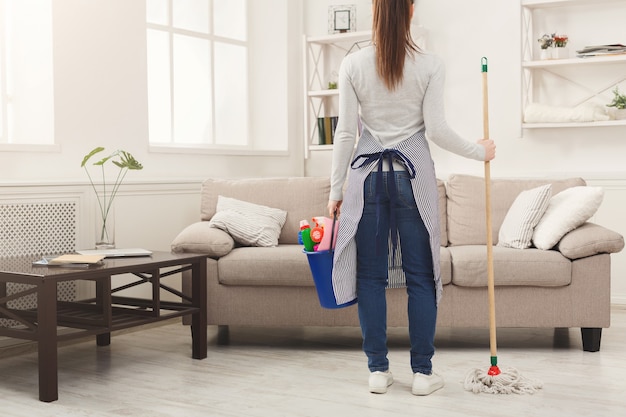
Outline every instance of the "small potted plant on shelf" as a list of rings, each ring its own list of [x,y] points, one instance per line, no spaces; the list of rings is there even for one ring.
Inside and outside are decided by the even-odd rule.
[[[543,36],[538,39],[539,45],[540,43],[541,52],[540,59],[544,60],[546,59],[550,59],[551,57],[551,53],[549,49],[552,46],[553,42],[553,38],[554,34],[552,35],[544,34]]]
[[[553,58],[558,59],[569,58],[569,52],[566,46],[569,40],[567,35],[557,35],[556,32],[551,34],[545,34],[537,40],[540,43],[541,53],[540,59],[549,59]]]
[[[615,109],[613,115],[613,119],[619,120],[626,119],[626,94],[621,94],[617,85],[613,91],[614,96],[612,102],[606,105],[608,107],[614,107]]]
[[[569,58],[569,51],[566,46],[568,42],[568,35],[559,35],[553,34],[553,39],[554,51],[553,58],[560,59]]]

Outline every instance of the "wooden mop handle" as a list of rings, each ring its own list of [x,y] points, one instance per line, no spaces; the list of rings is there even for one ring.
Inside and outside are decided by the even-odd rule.
[[[485,160],[484,165],[485,188],[486,204],[487,252],[489,315],[490,347],[492,361],[492,365],[497,365],[496,361],[497,353],[496,330],[495,303],[495,292],[493,262],[493,247],[491,209],[491,193],[490,162]],[[483,139],[489,139],[488,91],[488,61],[486,57],[482,57],[481,61],[482,71],[483,118]]]
[[[482,81],[483,113],[483,139],[489,139],[489,126],[488,103],[488,80],[487,76],[488,72],[487,58],[483,57],[481,60],[482,74]],[[489,161],[484,161],[487,166],[489,165]]]

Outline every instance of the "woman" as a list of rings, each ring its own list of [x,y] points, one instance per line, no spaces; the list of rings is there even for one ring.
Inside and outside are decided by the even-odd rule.
[[[495,155],[495,146],[492,140],[481,140],[476,143],[466,141],[449,128],[445,119],[443,98],[444,66],[436,56],[420,51],[411,38],[410,24],[414,9],[413,0],[373,0],[373,46],[365,48],[344,58],[339,73],[339,122],[336,130],[331,177],[331,189],[328,207],[330,215],[342,213],[334,258],[333,285],[338,305],[358,298],[358,311],[363,339],[363,349],[368,359],[370,393],[385,393],[393,381],[387,357],[385,288],[406,286],[408,295],[409,334],[411,343],[410,362],[413,373],[412,394],[427,395],[444,386],[443,378],[432,372],[432,363],[437,307],[442,291],[439,262],[440,235],[438,213],[438,197],[435,171],[426,136],[440,147],[462,156],[481,161],[492,160]],[[355,151],[354,147],[359,118],[363,129]],[[343,187],[347,177],[348,182],[344,196]]]

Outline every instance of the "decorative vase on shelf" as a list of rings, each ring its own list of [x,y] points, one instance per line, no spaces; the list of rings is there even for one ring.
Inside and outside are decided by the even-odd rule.
[[[115,210],[113,204],[106,204],[104,207],[97,203],[96,207],[95,220],[95,236],[96,234],[95,248],[100,250],[107,249],[111,249],[115,248]],[[108,203],[111,197],[102,199]]]
[[[613,119],[616,120],[626,120],[626,109],[614,109],[613,112]]]
[[[543,60],[547,60],[552,58],[552,54],[550,50],[546,48],[540,50],[540,59]]]
[[[569,49],[566,47],[557,47],[553,48],[553,58],[556,59],[565,59],[569,58]]]

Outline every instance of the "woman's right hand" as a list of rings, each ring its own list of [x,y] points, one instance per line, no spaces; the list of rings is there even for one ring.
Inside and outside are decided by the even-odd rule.
[[[332,219],[335,213],[338,218],[340,214],[340,209],[342,202],[342,201],[329,200],[327,207],[328,209],[329,217]]]
[[[484,161],[490,161],[495,158],[496,148],[495,142],[493,140],[487,139],[482,139],[478,141],[478,145],[479,144],[483,146],[485,150],[485,156]]]

